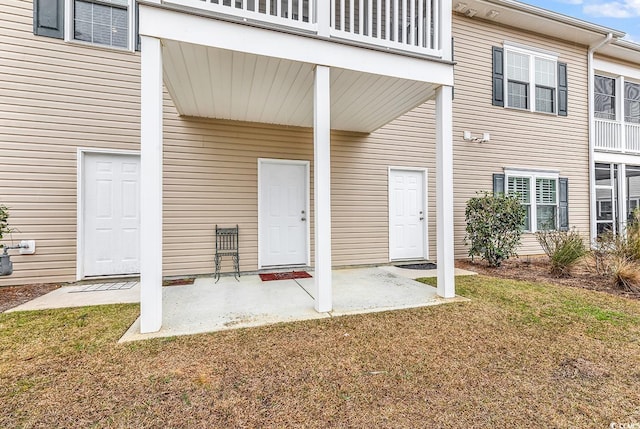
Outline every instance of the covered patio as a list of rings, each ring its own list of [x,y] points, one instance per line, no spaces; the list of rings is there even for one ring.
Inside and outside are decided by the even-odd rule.
[[[192,285],[163,287],[163,326],[158,332],[140,334],[140,317],[119,340],[125,342],[153,338],[194,334],[268,325],[276,323],[328,318],[345,315],[413,308],[468,300],[462,297],[444,298],[438,297],[436,288],[413,280],[409,276],[436,276],[436,270],[405,270],[390,266],[332,270],[333,298],[333,307],[332,311],[318,312],[314,309],[314,277],[291,280],[278,280],[263,282],[258,275],[243,276],[238,283],[233,276],[222,277],[218,283],[211,277],[199,277]],[[474,274],[459,269],[457,274]]]

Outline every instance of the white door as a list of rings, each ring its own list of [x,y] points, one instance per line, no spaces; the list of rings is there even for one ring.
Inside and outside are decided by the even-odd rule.
[[[139,156],[129,155],[86,153],[84,157],[83,174],[83,220],[84,276],[117,275],[139,273],[140,238],[139,234],[140,218],[139,195],[140,161]]]
[[[427,222],[426,218],[425,171],[391,169],[389,173],[389,236],[390,260],[417,259],[426,259],[426,228]]]
[[[307,180],[308,163],[285,162],[274,160],[260,160],[260,182],[259,211],[260,223],[259,242],[260,266],[297,265],[307,264],[308,260],[307,226],[309,221],[307,210]]]

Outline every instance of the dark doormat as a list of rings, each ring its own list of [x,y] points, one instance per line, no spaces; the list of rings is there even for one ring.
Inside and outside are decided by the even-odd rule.
[[[420,264],[415,264],[397,265],[398,268],[412,269],[421,270],[425,270],[436,269],[437,265],[434,263],[418,263]]]
[[[259,274],[262,281],[283,280],[303,278],[310,278],[312,277],[308,272],[304,271],[294,271],[290,272],[268,273]]]

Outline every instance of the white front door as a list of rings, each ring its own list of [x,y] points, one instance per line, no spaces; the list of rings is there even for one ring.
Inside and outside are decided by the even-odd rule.
[[[83,276],[94,276],[117,275],[139,273],[140,238],[139,234],[140,218],[139,196],[140,162],[139,156],[129,155],[94,153],[85,153],[83,161],[83,259]]]
[[[308,162],[303,162],[272,160],[259,160],[259,216],[260,220],[259,237],[260,266],[301,265],[308,263],[308,253],[307,231],[309,220],[308,211]]]
[[[389,236],[390,260],[421,259],[426,259],[426,227],[427,223],[426,216],[425,171],[419,170],[390,169],[389,174]]]

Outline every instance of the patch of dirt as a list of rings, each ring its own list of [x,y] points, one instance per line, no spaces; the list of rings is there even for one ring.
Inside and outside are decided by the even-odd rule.
[[[28,284],[24,285],[0,287],[0,313],[17,306],[32,300],[36,298],[60,287],[60,284],[54,283],[38,283],[36,284]]]
[[[486,275],[500,278],[522,280],[532,282],[544,282],[604,292],[619,296],[640,300],[640,293],[626,291],[615,287],[611,278],[596,273],[588,267],[587,263],[579,264],[573,269],[570,276],[564,277],[558,277],[550,273],[550,265],[547,256],[524,256],[507,260],[498,268],[489,267],[484,261],[456,260],[456,266],[460,268]]]
[[[609,376],[609,373],[604,369],[593,362],[580,358],[574,359],[572,358],[563,360],[554,373],[555,378],[574,379],[597,379],[603,377]]]

